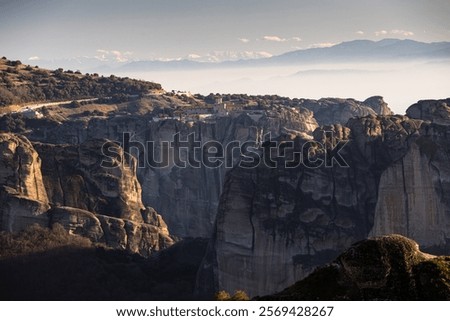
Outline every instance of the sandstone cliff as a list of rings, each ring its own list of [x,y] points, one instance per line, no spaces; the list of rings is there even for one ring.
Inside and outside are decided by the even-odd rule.
[[[133,147],[132,151],[139,161],[144,163],[137,167],[137,175],[143,191],[142,200],[144,205],[154,207],[164,218],[173,234],[182,237],[210,237],[212,232],[225,175],[228,169],[223,166],[219,168],[209,168],[200,164],[199,169],[189,166],[182,168],[174,165],[173,152],[169,155],[169,165],[162,168],[152,168],[145,163],[149,154],[153,154],[156,161],[160,161],[162,153],[161,147],[162,142],[173,142],[175,134],[180,133],[180,139],[186,141],[189,134],[194,135],[196,141],[202,145],[207,142],[214,141],[219,142],[225,148],[229,142],[241,143],[246,142],[254,142],[270,132],[273,138],[283,133],[303,133],[309,137],[318,126],[311,111],[301,108],[300,110],[278,107],[261,114],[246,112],[239,115],[222,117],[208,121],[186,122],[170,119],[154,123],[152,115],[141,117],[131,115],[81,119],[61,123],[37,120],[33,125],[35,129],[30,135],[30,139],[51,144],[64,144],[81,143],[91,140],[107,138],[122,143],[124,133],[131,133],[132,141],[142,145],[140,151]],[[54,181],[51,185],[60,190],[57,178],[51,174],[54,168],[60,168],[59,173],[68,166],[73,167],[69,162],[58,164],[51,160],[49,174],[44,176]],[[76,160],[78,156],[75,147],[71,147],[66,151],[55,152],[66,155],[60,159],[66,158]],[[36,148],[42,149],[42,157],[47,157],[51,150],[60,150],[64,147],[42,146],[35,144]],[[55,195],[55,202],[72,206],[76,199],[65,204],[62,200],[63,192],[49,191],[49,195]],[[234,149],[233,153],[224,153],[232,166],[239,158],[239,151]],[[77,182],[76,174],[69,173],[71,178],[65,189],[72,188],[73,183],[79,187],[82,182]],[[153,142],[153,150],[144,150],[148,141]],[[78,197],[78,193],[70,193],[65,193],[69,198]],[[192,151],[194,147],[190,143],[188,148]],[[197,153],[196,160],[201,159]],[[47,172],[45,165],[43,172]]]
[[[130,158],[130,162],[123,165],[119,162],[124,159],[123,150],[118,146],[113,144],[109,147],[120,152],[118,159],[111,159],[102,154],[102,145],[108,142],[104,140],[91,140],[79,145],[58,145],[35,143],[34,146],[43,161],[42,170],[43,180],[50,201],[54,204],[82,209],[105,215],[142,222],[141,212],[144,208],[141,198],[141,187],[135,175],[137,165],[135,158]],[[110,168],[101,165],[104,160],[111,161]]]
[[[0,197],[1,201],[0,212],[0,230],[5,230],[11,232],[20,230],[33,223],[40,223],[45,224],[46,218],[45,213],[49,208],[47,194],[43,182],[41,170],[41,160],[30,142],[24,137],[2,132],[0,136],[1,164],[0,169]]]
[[[91,140],[79,145],[56,145],[37,143],[33,145],[24,137],[11,134],[0,134],[0,147],[2,151],[0,182],[1,186],[0,195],[1,203],[0,214],[1,230],[12,232],[19,231],[35,223],[44,226],[52,226],[56,223],[62,224],[70,233],[87,237],[94,242],[103,243],[115,249],[121,249],[147,256],[154,252],[171,246],[174,242],[162,217],[153,208],[145,208],[141,200],[141,188],[136,176],[136,160],[131,157],[126,165],[120,163],[124,158],[123,150],[119,146],[111,144],[117,151],[118,158],[108,159],[115,168],[107,168],[101,164],[105,158],[100,151],[105,140]]]

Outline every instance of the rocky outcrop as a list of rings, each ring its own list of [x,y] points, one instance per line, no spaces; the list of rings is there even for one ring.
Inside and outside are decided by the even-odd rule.
[[[150,123],[140,137],[135,138],[141,142],[154,141],[156,147],[161,146],[161,142],[173,142],[175,133],[180,133],[180,137],[185,141],[190,133],[202,147],[206,142],[217,141],[224,147],[224,161],[229,161],[229,165],[212,168],[200,163],[198,169],[191,165],[185,168],[174,166],[173,157],[168,157],[171,161],[166,168],[152,168],[147,166],[138,170],[138,176],[144,190],[143,197],[144,204],[150,205],[163,215],[172,233],[184,237],[210,237],[212,232],[226,172],[239,160],[239,150],[226,149],[232,144],[241,145],[246,142],[255,142],[269,132],[275,137],[288,130],[292,129],[309,134],[318,127],[311,112],[306,110],[300,112],[281,108],[256,118],[251,115],[243,114],[235,118],[231,117],[222,117],[211,123],[196,122],[192,124],[175,121],[168,121],[161,123]],[[161,149],[154,154],[157,160],[161,159]],[[201,161],[201,156],[197,154],[196,159]],[[192,153],[193,147],[190,143],[189,148]]]
[[[367,106],[368,106],[374,110],[377,115],[385,116],[393,114],[392,110],[388,107],[388,105],[381,96],[372,96],[367,99],[362,103]]]
[[[1,206],[0,211],[0,230],[10,232],[15,232],[20,231],[33,224],[37,224],[43,226],[47,226],[48,220],[46,213],[50,207],[48,203],[24,196],[10,188],[2,187],[0,191],[0,202]]]
[[[446,99],[440,100],[423,100],[416,103],[411,106],[407,109],[406,114],[408,117],[420,119],[433,122],[434,124],[450,125],[450,98]]]
[[[218,290],[234,291],[241,288],[253,296],[276,292],[312,272],[315,267],[329,261],[351,244],[370,235],[398,233],[416,237],[422,246],[439,248],[444,251],[449,249],[448,198],[448,151],[447,128],[402,116],[369,116],[350,120],[347,127],[339,126],[326,126],[312,133],[317,142],[309,151],[319,157],[327,149],[332,152],[332,146],[342,139],[349,140],[340,152],[348,166],[304,166],[293,168],[278,165],[275,170],[262,165],[255,169],[235,168],[227,174],[217,216],[216,229],[210,248],[211,252],[205,260],[204,269],[199,275],[199,288],[211,293]],[[297,137],[294,150],[300,152],[303,141]],[[287,159],[294,158],[288,154]]]
[[[141,188],[136,176],[136,160],[132,157],[125,158],[123,151],[118,145],[102,140],[91,140],[79,145],[56,145],[37,143],[33,145],[24,137],[11,134],[0,134],[0,147],[2,151],[2,165],[0,171],[0,198],[1,202],[0,215],[1,230],[12,232],[20,231],[35,223],[44,226],[52,226],[58,222],[71,233],[86,237],[94,242],[103,243],[110,247],[148,256],[152,253],[171,246],[175,241],[170,235],[167,226],[161,216],[153,208],[145,208],[141,200]],[[102,146],[105,142],[116,151],[115,157],[106,157],[102,153]],[[105,167],[104,161],[110,162]]]
[[[389,235],[359,242],[353,245],[330,264],[320,268],[306,278],[279,293],[259,298],[263,300],[362,300],[450,300],[450,257],[437,257],[421,252],[417,243],[412,240],[399,235]]]
[[[45,225],[47,219],[45,214],[49,207],[47,195],[43,183],[41,171],[41,159],[27,138],[3,132],[0,136],[1,163],[0,170],[0,230],[12,232],[18,231],[33,223]]]
[[[126,250],[132,253],[138,253],[146,257],[157,251],[167,248],[176,243],[169,233],[167,227],[161,217],[152,209],[146,209],[147,215],[152,217],[144,223],[102,215],[96,215],[90,212],[76,208],[66,207],[56,207],[49,212],[50,218],[50,225],[60,224],[72,234],[80,235],[88,238],[94,242],[103,243],[112,248],[117,249]]]
[[[41,171],[41,160],[39,156],[28,139],[24,137],[8,133],[0,133],[0,147],[1,155],[0,178],[0,185],[8,187],[12,189],[19,194],[45,203],[48,201],[46,191],[43,183]]]
[[[43,161],[42,168],[43,181],[50,201],[56,205],[72,207],[82,209],[96,213],[134,221],[142,222],[141,212],[144,208],[141,199],[141,188],[135,174],[137,165],[135,158],[129,158],[129,162],[125,164],[125,158],[122,149],[117,145],[110,143],[105,140],[91,140],[79,145],[57,145],[34,143],[35,147]],[[101,148],[105,144],[110,144],[109,148],[116,149],[118,158],[113,159],[104,155]],[[107,162],[106,166],[102,162]]]
[[[40,143],[33,144],[43,160],[42,173],[46,196],[54,210],[49,212],[52,222],[60,223],[73,233],[80,234],[113,247],[143,254],[162,248],[173,241],[164,222],[156,212],[163,213],[172,233],[182,237],[200,236],[212,238],[198,278],[199,298],[220,290],[244,290],[252,296],[276,292],[311,273],[318,266],[332,260],[353,243],[366,237],[389,233],[401,233],[416,239],[421,246],[443,251],[449,251],[450,167],[448,159],[450,127],[446,122],[445,109],[440,108],[438,115],[432,110],[437,102],[420,103],[422,119],[414,118],[413,108],[408,116],[391,115],[381,97],[372,97],[365,101],[326,99],[315,101],[299,100],[295,106],[283,107],[272,106],[264,110],[250,110],[229,116],[193,121],[181,121],[171,118],[153,122],[153,116],[114,115],[88,118],[57,123],[37,119],[29,136]],[[223,158],[230,161],[227,167],[212,168],[205,166],[176,166],[170,150],[167,165],[159,168],[146,165],[150,154],[158,161],[163,158],[162,142],[173,142],[177,132],[185,145],[181,157],[186,162],[187,150],[194,151],[195,144],[187,138],[192,137],[201,145],[214,140],[226,147],[228,143],[261,142],[254,154],[261,156],[270,148],[265,134],[270,132],[282,151],[276,157],[275,168],[261,162],[254,167],[236,165],[241,154],[237,149]],[[105,158],[99,146],[105,142],[104,137],[121,143],[123,132],[131,134],[134,155],[127,167],[106,168],[100,165]],[[10,198],[19,197],[30,218],[46,211],[24,201],[35,199],[18,192],[19,185],[4,178],[5,191],[2,196]],[[112,164],[120,164],[125,154],[115,142],[110,144],[119,151]],[[296,166],[287,166],[286,160],[297,160],[304,161]],[[154,142],[153,150],[146,149],[145,142]],[[321,128],[313,117],[320,117]],[[194,153],[191,160],[200,158]],[[284,148],[293,142],[293,148]]]
[[[375,96],[367,99],[363,102],[352,99],[324,98],[318,100],[304,99],[301,100],[301,106],[314,112],[314,117],[320,125],[327,125],[338,124],[345,125],[349,119],[357,117],[362,117],[370,115],[376,116],[377,115],[385,116],[393,114],[385,101],[379,96]]]
[[[131,151],[138,160],[137,175],[143,191],[142,199],[145,206],[151,206],[164,215],[164,218],[173,234],[182,237],[210,237],[212,232],[224,180],[225,174],[239,159],[239,149],[226,150],[224,155],[230,163],[217,168],[210,168],[201,164],[197,167],[191,166],[182,167],[174,165],[173,150],[169,152],[169,165],[159,168],[146,165],[147,156],[153,154],[155,161],[161,161],[163,152],[162,142],[174,142],[174,137],[178,132],[182,141],[187,141],[189,134],[201,145],[211,141],[219,142],[225,148],[230,143],[240,144],[260,140],[268,133],[275,137],[285,133],[296,135],[302,133],[309,137],[318,126],[311,110],[280,107],[261,112],[250,111],[231,116],[222,117],[206,121],[186,122],[171,119],[154,122],[152,116],[142,117],[117,115],[109,118],[93,118],[89,120],[68,121],[61,124],[47,121],[35,121],[40,124],[30,135],[33,140],[55,144],[68,143],[82,143],[89,140],[106,138],[119,142],[123,141],[123,133],[130,133],[133,147]],[[69,192],[63,193],[59,191],[57,178],[52,174],[55,168],[62,167],[67,168],[66,163],[56,164],[50,151],[59,149],[59,154],[68,154],[62,158],[77,159],[76,147],[65,149],[54,145],[42,146],[35,144],[44,159],[50,159],[48,170],[44,168],[45,177],[54,182],[50,184],[58,190],[48,192],[54,202],[79,208],[77,199],[64,202],[62,195],[66,194],[69,199],[74,195],[79,195],[77,186],[76,193]],[[79,186],[84,184],[72,173],[64,173],[64,176],[72,177],[66,188],[74,184]],[[146,142],[153,142],[153,149],[147,151]],[[189,142],[186,146],[191,152],[195,147]],[[201,161],[201,155],[197,153],[194,158]],[[80,207],[89,210],[93,208]],[[181,155],[186,160],[185,154]]]

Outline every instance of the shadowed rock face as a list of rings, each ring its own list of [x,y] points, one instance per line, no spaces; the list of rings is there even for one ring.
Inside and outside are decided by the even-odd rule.
[[[450,208],[447,203],[450,187],[447,182],[450,176],[448,156],[449,152],[448,127],[432,124],[402,116],[369,116],[350,120],[346,126],[327,126],[314,132],[315,139],[326,144],[328,139],[325,131],[333,131],[335,139],[349,139],[341,154],[350,166],[312,169],[302,166],[291,170],[282,166],[272,169],[262,165],[255,169],[236,168],[229,172],[226,178],[217,216],[216,229],[204,267],[200,274],[199,288],[210,293],[219,290],[233,291],[243,289],[253,296],[276,292],[311,273],[316,266],[328,262],[353,243],[368,236],[397,233],[416,238],[425,247],[449,251],[450,227]],[[208,285],[201,277],[213,279]],[[298,137],[297,152],[302,141]]]
[[[102,165],[102,161],[111,160],[102,154],[102,145],[107,142],[103,140],[91,140],[79,145],[70,145],[34,144],[35,148],[43,160],[42,172],[44,181],[50,201],[54,204],[82,209],[105,215],[142,222],[141,212],[144,208],[141,199],[141,188],[135,174],[137,164],[135,158],[130,158],[130,163],[123,166],[115,159],[111,165],[115,168],[107,168]],[[119,146],[113,144],[110,146],[120,152],[119,158],[123,159],[124,155]]]
[[[156,147],[155,158],[160,159],[160,143],[164,141],[171,142],[175,134],[179,132],[183,138],[192,133],[202,143],[213,140],[225,145],[232,141],[244,142],[254,140],[269,132],[275,137],[284,134],[293,137],[298,136],[309,139],[316,128],[320,125],[339,123],[343,125],[351,118],[360,116],[391,113],[389,109],[381,97],[372,97],[363,102],[351,99],[292,100],[267,97],[259,97],[265,107],[266,115],[261,115],[244,112],[238,116],[222,117],[212,122],[202,122],[188,123],[172,120],[153,122],[153,115],[142,116],[130,115],[111,115],[106,117],[88,116],[70,120],[59,118],[59,121],[44,118],[42,119],[27,120],[27,127],[33,128],[27,134],[31,141],[55,144],[79,144],[92,139],[107,139],[122,142],[122,133],[127,132],[132,134],[134,140],[144,144],[148,141],[153,141]],[[170,159],[169,167],[161,169],[156,169],[145,166],[137,168],[137,175],[143,190],[142,199],[144,205],[153,207],[164,216],[167,223],[174,234],[183,237],[209,237],[213,231],[216,214],[227,170],[223,168],[210,169],[203,166],[197,169],[191,167],[185,168],[173,167],[173,159]],[[183,105],[187,103],[167,96],[159,96],[151,101],[155,108],[159,105],[172,108],[175,104]],[[138,160],[146,161],[142,152]],[[58,203],[73,206],[73,204],[58,201]],[[72,203],[80,203],[76,199]]]
[[[61,124],[43,122],[31,135],[32,139],[43,142],[56,143],[84,142],[93,139],[102,139],[107,138],[120,142],[122,141],[122,133],[133,133],[132,141],[137,141],[145,146],[147,141],[154,142],[154,160],[161,161],[161,142],[173,142],[175,134],[180,133],[180,138],[185,141],[189,134],[193,134],[196,140],[202,144],[215,140],[225,146],[230,142],[253,142],[258,138],[269,132],[275,137],[288,132],[294,135],[303,133],[308,137],[318,126],[312,112],[306,109],[289,109],[280,107],[269,111],[264,115],[255,115],[244,113],[238,116],[222,117],[212,122],[199,122],[192,123],[169,120],[158,122],[152,122],[153,117],[119,116],[115,117],[65,122]],[[163,216],[173,234],[183,237],[210,237],[212,232],[226,170],[225,166],[218,168],[208,168],[204,166],[197,168],[190,166],[183,168],[174,166],[173,153],[169,158],[169,166],[162,168],[151,168],[145,164],[147,154],[142,149],[138,154],[134,148],[133,150],[141,165],[137,169],[137,176],[142,187],[142,199],[145,206],[152,206]],[[70,150],[58,153],[67,153],[69,159],[77,159],[77,152],[74,146]],[[234,155],[238,160],[239,150],[233,150]],[[49,150],[54,149],[50,146],[41,148]],[[190,143],[188,149],[194,150]],[[226,155],[231,159],[231,152]]]
[[[330,264],[318,269],[309,276],[290,287],[276,294],[259,298],[263,300],[446,300],[450,299],[450,257],[437,257],[421,252],[417,243],[412,240],[399,235],[389,235],[359,242],[353,245]]]

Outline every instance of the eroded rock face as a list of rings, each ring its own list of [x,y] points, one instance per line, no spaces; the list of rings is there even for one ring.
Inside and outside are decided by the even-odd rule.
[[[450,123],[450,98],[446,99],[440,100],[422,100],[408,108],[406,112],[406,115],[412,118],[423,119],[421,120],[431,121],[436,124],[449,125]]]
[[[388,233],[400,233],[417,240],[421,246],[433,248],[448,249],[450,237],[450,200],[448,194],[450,187],[449,183],[450,167],[448,157],[450,149],[449,139],[450,135],[450,126],[432,123],[422,122],[419,131],[420,135],[408,144],[408,151],[405,156],[391,164],[383,173],[381,177],[374,227],[370,235],[378,235]]]
[[[1,155],[0,178],[0,185],[9,187],[16,191],[20,195],[34,199],[45,203],[48,201],[46,191],[43,183],[41,171],[41,160],[39,156],[28,139],[24,137],[8,133],[0,133],[0,147]]]
[[[302,106],[314,112],[314,117],[320,125],[327,125],[338,124],[345,125],[349,119],[356,117],[362,117],[370,115],[374,116],[379,115],[389,115],[393,114],[386,102],[384,102],[383,98],[379,96],[375,96],[367,99],[363,102],[352,99],[328,98],[323,98],[318,100],[302,99],[301,107]]]
[[[47,195],[43,183],[41,171],[41,160],[31,144],[25,137],[7,133],[1,133],[0,136],[1,163],[0,168],[0,197],[1,201],[0,212],[0,229],[11,232],[19,231],[29,225],[35,223],[45,225],[47,218],[45,214],[49,207]]]
[[[47,226],[48,222],[48,218],[46,214],[47,211],[50,207],[48,203],[24,196],[12,189],[3,187],[0,191],[0,202],[1,206],[0,211],[0,230],[10,232],[15,232],[20,231],[33,224],[38,224],[42,226]]]
[[[417,238],[420,244],[427,247],[437,247],[448,250],[449,224],[448,196],[450,191],[447,181],[448,177],[448,128],[401,116],[369,116],[350,120],[347,128],[339,125],[324,127],[313,132],[314,138],[326,147],[333,140],[346,139],[350,141],[340,150],[348,166],[339,166],[312,168],[301,166],[292,170],[280,165],[274,170],[261,165],[257,169],[235,168],[227,174],[217,217],[216,230],[209,255],[200,274],[199,287],[205,287],[207,283],[201,280],[203,274],[211,279],[212,287],[204,291],[225,290],[231,292],[242,288],[252,296],[276,292],[291,282],[306,277],[318,264],[329,261],[353,243],[368,236],[390,233],[400,233]],[[295,146],[300,152],[301,138]]]
[[[448,300],[450,296],[450,257],[437,257],[421,252],[417,243],[412,240],[399,235],[389,235],[359,242],[353,245],[330,264],[317,270],[305,279],[279,293],[261,298],[263,300]]]
[[[110,247],[148,256],[152,253],[171,246],[175,241],[170,235],[167,226],[161,216],[153,208],[144,208],[141,198],[141,188],[136,176],[136,160],[131,157],[125,165],[120,162],[124,157],[123,150],[112,142],[109,147],[116,151],[115,158],[105,158],[101,149],[106,140],[91,140],[79,145],[56,145],[37,143],[33,146],[26,138],[12,134],[1,134],[0,147],[2,151],[2,165],[0,169],[0,226],[1,230],[12,232],[20,231],[35,223],[44,226],[52,226],[57,223],[65,227],[69,232],[87,237],[94,242],[103,243]],[[110,169],[101,164],[103,160],[109,160]]]
[[[392,110],[388,107],[388,105],[381,96],[372,96],[374,97],[370,97],[363,102],[363,104],[368,106],[372,108],[378,116],[379,115],[384,116],[391,115],[393,114]]]
[[[374,225],[370,235],[381,235],[395,232],[416,239],[423,247],[440,247],[445,248],[447,240],[450,239],[450,209],[443,198],[441,180],[445,180],[439,170],[443,164],[433,162],[424,154],[420,152],[420,148],[416,143],[412,143],[408,153],[400,160],[396,162],[383,172],[380,182],[378,200],[376,208]]]
[[[154,159],[160,162],[162,152],[161,147],[162,142],[173,142],[175,134],[180,133],[180,139],[186,141],[189,134],[194,135],[196,141],[202,145],[207,142],[215,141],[225,146],[234,141],[238,144],[245,142],[254,142],[258,139],[262,139],[266,133],[271,132],[273,138],[283,133],[289,133],[295,136],[303,133],[308,139],[318,125],[311,111],[303,108],[293,109],[279,107],[263,113],[245,112],[239,115],[221,117],[211,121],[184,122],[175,120],[152,121],[154,117],[118,116],[107,118],[93,118],[89,120],[80,120],[58,124],[49,124],[43,121],[37,130],[30,134],[34,140],[51,143],[79,143],[92,139],[108,138],[122,143],[124,133],[132,133],[132,141],[145,146],[147,141],[154,142]],[[135,147],[132,151],[138,160],[137,175],[143,191],[142,199],[145,206],[152,206],[163,216],[173,234],[182,237],[211,237],[225,175],[228,170],[225,165],[218,168],[211,168],[201,165],[197,168],[187,165],[185,169],[174,165],[173,152],[169,157],[169,164],[159,169],[146,164],[146,153],[142,147],[138,154]],[[62,193],[54,176],[50,174],[44,176],[55,181],[48,185],[55,186],[55,191],[48,193],[54,201],[69,206],[83,202],[79,200],[61,200],[64,193],[69,199],[74,195],[80,195],[78,186],[82,186],[82,180],[70,173],[64,173],[71,175],[73,183],[68,182],[66,189],[75,188],[77,192]],[[225,152],[231,166],[239,159],[239,149],[234,149],[233,153],[235,159],[233,164],[231,152]],[[58,153],[72,154],[63,158],[77,159],[76,147]],[[52,173],[53,168],[62,167],[51,160],[48,170],[44,167],[44,173]],[[51,150],[53,145],[38,148]],[[188,144],[188,149],[193,150],[192,144]],[[92,211],[92,207],[80,207]],[[184,151],[181,156],[186,160]],[[199,154],[196,159],[201,159]]]
[[[136,168],[136,161],[131,157],[129,163],[120,164],[120,159],[124,159],[123,150],[118,146],[111,143],[111,148],[115,148],[119,156],[118,160],[109,158],[102,154],[102,145],[108,141],[102,140],[91,140],[79,145],[58,145],[35,143],[35,147],[43,161],[42,167],[43,179],[50,201],[54,204],[82,209],[100,214],[141,222],[143,221],[140,213],[144,208],[141,199],[141,188],[135,174]],[[110,162],[107,168],[101,164],[105,160]]]
[[[103,243],[112,248],[126,250],[132,253],[138,253],[144,256],[148,256],[155,252],[169,247],[175,243],[174,239],[170,235],[165,224],[160,215],[155,212],[151,209],[147,209],[147,212],[151,212],[152,219],[145,223],[101,215],[97,215],[87,211],[75,208],[67,207],[55,207],[49,213],[51,226],[56,223],[60,224],[71,233],[87,237],[94,242]]]

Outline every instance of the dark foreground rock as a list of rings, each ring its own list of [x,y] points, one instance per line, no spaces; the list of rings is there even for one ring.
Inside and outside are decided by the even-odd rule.
[[[389,235],[359,242],[355,244],[342,254],[332,263],[318,269],[309,276],[276,294],[258,298],[264,300],[450,300],[450,257],[429,255],[420,251],[417,243],[412,240],[399,235]]]
[[[205,252],[207,241],[202,239],[183,240],[168,249],[159,252],[148,258],[122,250],[115,250],[91,242],[88,238],[68,233],[60,224],[55,224],[52,229],[43,228],[35,225],[17,233],[0,232],[0,300],[164,300],[191,300],[195,298],[194,290],[197,271]]]

